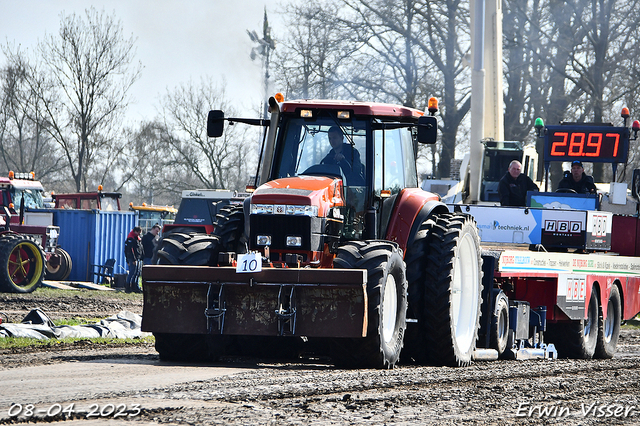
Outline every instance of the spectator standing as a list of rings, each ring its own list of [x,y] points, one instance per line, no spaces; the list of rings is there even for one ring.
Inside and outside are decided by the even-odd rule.
[[[152,262],[153,254],[155,250],[156,242],[156,238],[160,230],[160,226],[156,223],[142,238],[142,244],[144,253],[143,260],[144,265],[150,265]]]
[[[136,292],[142,292],[138,284],[139,279],[142,266],[142,261],[144,252],[140,236],[142,230],[138,225],[132,229],[125,241],[125,245],[124,249],[125,253],[125,257],[129,270],[126,281],[126,288]]]

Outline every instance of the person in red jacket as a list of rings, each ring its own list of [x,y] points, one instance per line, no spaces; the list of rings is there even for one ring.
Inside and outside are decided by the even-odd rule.
[[[138,284],[142,266],[142,261],[144,254],[144,252],[140,236],[142,231],[140,226],[135,226],[126,239],[124,248],[125,256],[129,271],[126,281],[126,288],[136,292],[142,292]]]

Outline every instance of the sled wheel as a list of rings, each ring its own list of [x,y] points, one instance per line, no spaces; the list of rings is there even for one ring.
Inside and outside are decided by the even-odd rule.
[[[473,217],[460,213],[434,215],[432,228],[428,236],[427,259],[424,266],[426,275],[423,314],[424,320],[422,325],[428,351],[426,355],[428,362],[435,365],[462,366],[468,365],[471,361],[478,334],[481,311],[482,275],[482,263],[478,232]]]
[[[32,292],[40,286],[44,277],[45,265],[44,255],[42,249],[38,243],[29,237],[20,235],[5,235],[0,238],[0,286],[4,291],[16,293],[28,293]]]
[[[217,215],[213,234],[219,238],[222,252],[247,253],[246,240],[244,236],[244,214],[242,205],[230,205],[221,209]]]
[[[368,241],[366,242],[350,242],[338,248],[337,256],[334,261],[334,268],[353,269],[366,269],[368,273],[367,291],[368,301],[368,321],[367,336],[363,338],[337,339],[334,354],[334,360],[337,365],[347,367],[392,368],[398,360],[402,348],[406,325],[407,287],[405,266],[400,249],[395,244],[381,241]]]
[[[611,291],[607,305],[607,316],[604,320],[601,310],[598,321],[598,337],[595,355],[596,358],[609,359],[613,357],[615,353],[620,330],[622,314],[621,311],[621,300],[619,291],[616,285],[612,285]]]
[[[217,261],[219,249],[219,241],[217,237],[211,235],[196,233],[187,234],[177,233],[172,233],[165,236],[162,242],[162,247],[157,250],[158,264],[185,265],[201,266],[202,265],[214,265]]]
[[[508,346],[509,328],[509,309],[507,300],[503,297],[499,297],[497,301],[496,300],[495,314],[492,320],[490,343],[490,347],[498,351],[499,356],[502,358]]]
[[[596,293],[596,287],[593,286],[587,310],[587,319],[569,321],[552,324],[548,324],[548,341],[554,344],[558,352],[558,356],[562,358],[585,359],[590,359],[594,356],[598,339],[598,303]]]

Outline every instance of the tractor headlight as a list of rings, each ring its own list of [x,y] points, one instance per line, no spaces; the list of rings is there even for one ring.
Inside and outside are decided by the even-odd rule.
[[[300,247],[302,244],[302,237],[300,236],[287,236],[286,239],[286,245],[289,247]]]
[[[257,242],[256,240],[257,245],[262,246],[270,246],[271,244],[271,236],[269,235],[258,235],[257,238]]]

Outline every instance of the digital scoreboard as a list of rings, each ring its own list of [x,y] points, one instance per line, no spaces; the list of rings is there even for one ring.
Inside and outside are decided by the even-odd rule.
[[[544,153],[545,162],[554,161],[567,161],[571,162],[577,160],[586,162],[623,163],[627,161],[629,146],[630,131],[625,127],[581,125],[572,124],[570,125],[558,125],[546,126]]]

